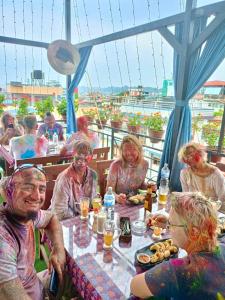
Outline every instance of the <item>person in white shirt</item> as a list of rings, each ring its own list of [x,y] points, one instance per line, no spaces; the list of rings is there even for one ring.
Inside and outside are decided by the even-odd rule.
[[[23,159],[44,156],[46,156],[48,148],[48,141],[44,136],[40,136],[42,137],[37,136],[36,131],[38,126],[37,124],[37,120],[35,115],[29,115],[24,118],[24,120],[25,134],[19,137],[13,137],[10,141],[10,152],[14,159]]]

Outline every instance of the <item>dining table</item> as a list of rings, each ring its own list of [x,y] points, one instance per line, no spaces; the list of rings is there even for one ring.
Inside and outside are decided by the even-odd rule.
[[[86,300],[107,300],[111,299],[115,300],[133,299],[130,293],[130,283],[132,278],[141,271],[135,264],[135,255],[136,251],[154,242],[152,235],[152,230],[147,230],[141,234],[132,232],[132,238],[131,243],[120,243],[118,239],[113,242],[113,248],[110,250],[103,250],[103,236],[92,231],[93,216],[91,212],[88,221],[82,221],[79,216],[66,220],[62,221],[62,224],[65,248],[67,252],[67,265],[68,271],[72,278],[73,283],[81,296]],[[144,210],[143,205],[126,205],[116,204],[114,217],[117,227],[121,217],[129,217],[131,222],[138,220],[144,220]],[[159,208],[157,204],[153,204],[153,212],[156,212]],[[180,258],[186,254],[182,250],[179,253]],[[169,237],[167,232],[165,237]]]

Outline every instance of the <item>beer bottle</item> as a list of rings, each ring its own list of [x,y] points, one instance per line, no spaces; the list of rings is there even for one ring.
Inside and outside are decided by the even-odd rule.
[[[147,209],[150,213],[152,210],[152,189],[151,185],[148,185],[147,188],[147,192],[144,199],[144,204],[145,212]]]

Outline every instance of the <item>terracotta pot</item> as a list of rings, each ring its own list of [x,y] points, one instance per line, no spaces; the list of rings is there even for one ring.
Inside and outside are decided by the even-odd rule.
[[[139,133],[141,128],[141,126],[139,125],[127,125],[128,131],[132,133]]]
[[[216,163],[221,161],[222,157],[216,154],[212,153],[211,154],[211,162]]]
[[[67,121],[67,117],[64,113],[64,115],[61,115],[62,119],[62,120],[66,122]]]
[[[152,143],[156,143],[160,142],[161,138],[162,139],[164,132],[164,130],[158,130],[160,131],[149,129],[151,128],[148,128],[149,136],[150,136],[150,140]]]
[[[106,126],[107,120],[101,120],[101,124],[99,119],[98,118],[96,121],[98,129],[102,129],[105,124]],[[101,125],[102,123],[102,127]]]
[[[111,120],[111,127],[118,129],[120,129],[122,126],[122,121],[115,121]],[[118,130],[115,130],[115,132],[118,132]]]
[[[90,123],[94,121],[94,118],[90,116],[86,115],[85,116],[87,120],[89,124]]]

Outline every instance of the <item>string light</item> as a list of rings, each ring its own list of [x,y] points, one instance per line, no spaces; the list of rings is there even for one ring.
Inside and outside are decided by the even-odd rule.
[[[13,7],[13,11],[14,27],[14,34],[15,38],[17,37],[16,28],[16,13],[15,4],[14,0],[12,0]],[[14,47],[15,51],[15,69],[16,77],[16,81],[18,81],[18,70],[17,55],[17,47],[15,43]]]
[[[160,54],[162,62],[163,70],[163,78],[166,79],[165,64],[164,60],[163,45],[163,39],[160,35],[160,42],[161,40],[160,46],[161,44],[161,50]],[[161,16],[160,15],[160,11],[159,0],[157,2],[158,14],[158,18],[159,20]]]
[[[4,61],[5,77],[5,86],[7,92],[8,73],[7,75],[7,65],[6,54],[6,50],[5,43],[3,44],[4,54]],[[1,4],[2,16],[2,27],[3,35],[5,35],[5,22],[4,9],[3,0],[2,0]]]
[[[26,39],[26,33],[25,18],[25,0],[23,0],[23,7],[22,12],[23,18],[22,23],[23,21],[23,38]],[[27,61],[26,46],[22,47],[24,48],[24,66],[25,70],[24,68],[25,74],[25,82],[26,84],[27,76]]]
[[[117,41],[114,42],[115,47],[117,62],[119,73],[120,77],[121,87],[123,87],[123,83],[121,69],[119,58],[118,48],[117,47]],[[111,1],[109,0],[109,5],[111,20],[112,25],[113,29],[113,32],[115,32],[115,28],[113,18],[112,10]]]
[[[100,82],[99,76],[97,68],[97,66],[96,62],[94,49],[92,50],[93,62],[95,71],[98,84],[99,91],[102,93]],[[87,11],[85,3],[85,1],[83,0],[83,5],[86,19],[86,23],[89,39],[91,39],[90,26],[89,27],[88,16]]]
[[[104,50],[106,61],[108,72],[108,76],[111,88],[112,93],[113,95],[113,90],[111,78],[109,63],[106,49],[105,43],[103,44]],[[101,27],[102,35],[104,35],[103,25],[103,21],[102,17],[100,4],[99,0],[98,1],[98,8],[100,21]]]
[[[74,0],[73,1],[73,5],[75,17],[77,30],[78,35],[78,39],[80,43],[82,41],[82,37],[80,25],[78,10],[78,6],[76,1]]]
[[[138,64],[139,80],[141,87],[142,85],[141,69],[140,62],[139,48],[138,45],[138,37],[137,35],[135,36],[136,46],[137,58]],[[132,4],[133,20],[133,26],[135,26],[136,25],[135,14],[134,1],[132,0]]]
[[[153,64],[155,79],[155,84],[158,92],[159,87],[158,82],[157,72],[156,65],[155,52],[153,38],[153,34],[151,30],[150,35],[150,41],[152,52]],[[148,19],[150,23],[151,21],[150,4],[149,0],[147,0],[148,14]]]
[[[123,43],[126,62],[127,71],[128,75],[129,85],[130,90],[131,88],[131,79],[129,66],[127,53],[126,46],[126,41],[127,40],[123,39]],[[121,28],[123,31],[123,21],[121,9],[120,4],[120,0],[118,0],[118,7],[120,18]]]

